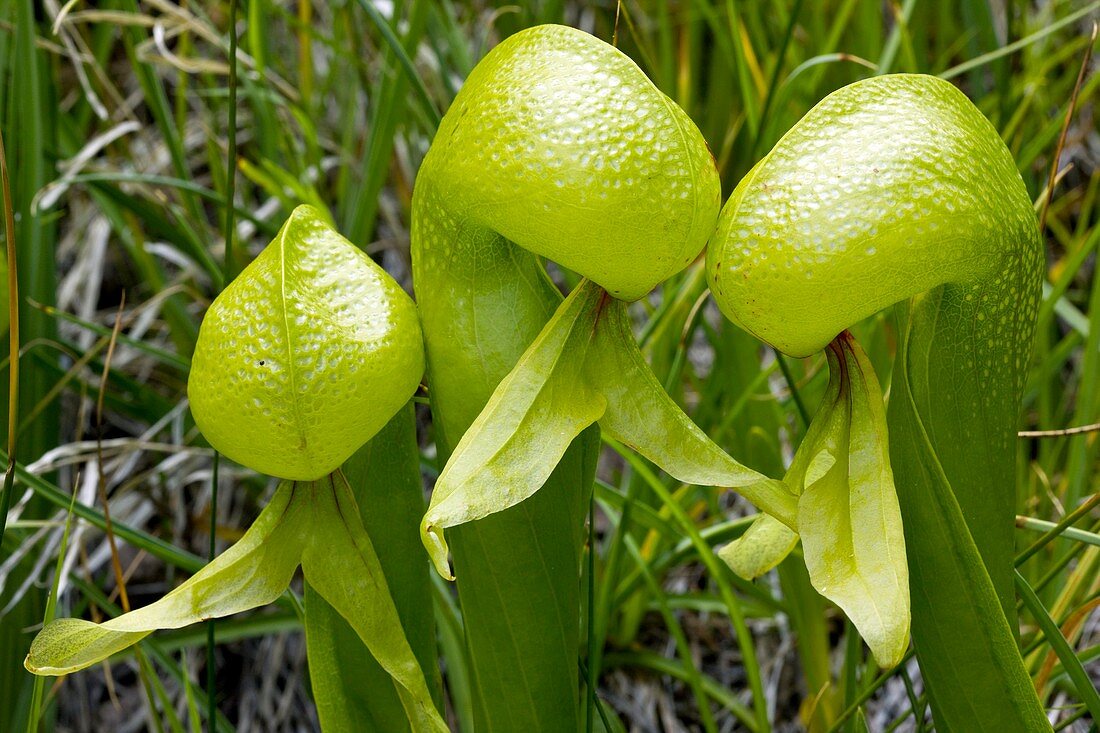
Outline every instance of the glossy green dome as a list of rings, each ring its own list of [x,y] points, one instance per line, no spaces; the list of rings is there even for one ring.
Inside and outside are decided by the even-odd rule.
[[[313,480],[329,474],[384,426],[417,389],[424,367],[421,334],[413,301],[385,271],[328,225],[314,208],[302,205],[295,210],[273,241],[214,301],[203,320],[189,378],[188,393],[196,422],[212,446],[228,457],[259,472],[290,480]]]
[[[421,192],[422,209],[454,211],[465,227],[492,230],[532,252],[555,261],[595,281],[618,299],[635,300],[690,263],[704,247],[718,215],[721,191],[717,171],[703,137],[684,111],[657,89],[632,60],[612,46],[580,30],[546,24],[517,33],[492,50],[474,69],[444,118],[419,175],[417,186],[432,186],[431,196]],[[449,255],[445,246],[424,257],[444,259]],[[432,239],[430,224],[419,234]]]
[[[789,355],[805,356],[823,348],[838,332],[887,306],[948,281],[976,284],[975,297],[1013,302],[1023,294],[1009,292],[1003,281],[983,282],[996,267],[1004,270],[1035,259],[1036,224],[1030,201],[1011,155],[990,123],[962,93],[949,83],[931,76],[899,74],[859,81],[832,93],[811,110],[739,184],[723,210],[707,252],[708,276],[717,304],[728,318]]]

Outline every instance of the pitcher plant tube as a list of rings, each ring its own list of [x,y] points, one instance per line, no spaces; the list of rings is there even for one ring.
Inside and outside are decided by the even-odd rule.
[[[777,515],[794,522],[794,496],[779,484],[732,461],[677,409],[648,369],[631,335],[625,306],[697,258],[715,225],[721,199],[714,162],[695,124],[622,53],[586,33],[560,26],[541,26],[515,34],[496,47],[473,70],[445,116],[417,177],[413,202],[412,247],[415,286],[427,347],[429,387],[440,456],[450,457],[437,482],[421,530],[438,572],[452,578],[444,530],[452,528],[454,571],[463,608],[474,681],[476,714],[486,726],[533,730],[569,710],[563,729],[576,724],[579,568],[583,524],[598,446],[594,423],[685,480],[739,487]],[[588,278],[563,302],[539,260],[545,257]],[[517,681],[505,659],[532,672]]]
[[[294,211],[273,242],[215,299],[203,320],[189,378],[188,393],[196,423],[214,448],[241,464],[284,480],[264,510],[237,543],[159,601],[99,624],[79,619],[60,619],[45,627],[33,642],[25,667],[36,674],[60,675],[88,667],[135,643],[157,629],[176,628],[271,603],[286,590],[299,564],[310,587],[342,616],[394,682],[412,731],[447,731],[434,703],[426,678],[409,645],[372,543],[364,528],[354,496],[338,467],[391,420],[416,390],[425,364],[415,305],[387,273],[328,225],[319,210],[303,205]]]
[[[826,398],[795,458],[786,482],[798,495],[798,526],[815,586],[845,609],[869,640],[867,626],[901,600],[905,557],[911,576],[913,641],[938,729],[965,731],[1046,730],[1050,728],[1019,653],[1013,588],[1014,436],[1040,292],[1042,253],[1035,214],[1013,159],[994,128],[965,96],[947,82],[922,75],[887,75],[847,86],[818,103],[742,180],[725,206],[707,254],[708,280],[723,314],[753,334],[791,356],[806,356],[828,347],[831,381]],[[882,420],[880,387],[858,345],[844,332],[849,326],[895,303],[899,334],[886,421]],[[840,568],[878,567],[883,582],[894,572],[900,583],[871,586],[862,605],[850,596],[862,571],[845,580],[815,571],[810,533],[826,521],[836,533],[829,553]],[[762,520],[758,553],[730,551],[744,566],[774,564],[786,546],[775,520]],[[871,532],[894,532],[903,520],[905,541],[881,546]],[[898,491],[885,490],[892,472]]]

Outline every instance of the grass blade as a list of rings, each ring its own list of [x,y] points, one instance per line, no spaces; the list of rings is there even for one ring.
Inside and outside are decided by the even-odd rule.
[[[1085,670],[1081,662],[1067,642],[1058,626],[1049,615],[1034,591],[1020,573],[1016,570],[1015,575],[1016,586],[1024,605],[1033,616],[1043,632],[1052,649],[1056,652],[1080,699],[1088,709],[1095,720],[1100,720],[1100,694]]]

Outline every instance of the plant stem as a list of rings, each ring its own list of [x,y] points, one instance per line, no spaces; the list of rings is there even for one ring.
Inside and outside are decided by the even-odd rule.
[[[1087,514],[1095,507],[1100,504],[1100,492],[1093,495],[1074,510],[1068,514],[1041,537],[1015,558],[1015,567],[1019,567],[1047,544],[1061,535],[1065,529]]]
[[[237,117],[237,36],[236,29],[238,0],[230,0],[229,47],[229,83],[227,179],[225,213],[225,259],[223,269],[225,282],[229,283],[235,275],[234,245],[235,241],[235,198],[237,159],[236,123]]]
[[[5,147],[2,132],[0,132],[0,178],[3,193],[4,227],[6,242],[9,308],[9,393],[7,439],[7,463],[0,502],[0,544],[2,544],[13,490],[16,464],[16,445],[18,414],[20,342],[19,329],[19,307],[17,265],[13,208]]]
[[[216,693],[215,630],[216,623],[213,618],[206,622],[206,667],[207,717],[208,725],[215,721],[217,712]],[[211,498],[209,518],[209,535],[208,560],[213,562],[216,552],[216,535],[217,493],[220,453],[214,452],[211,485]]]
[[[224,281],[227,285],[235,276],[234,242],[235,238],[235,190],[237,162],[236,120],[237,104],[237,35],[236,31],[238,0],[230,0],[229,13],[229,72],[228,143],[225,218],[225,257],[223,265]],[[210,619],[207,623],[206,658],[207,714],[208,725],[213,725],[217,712],[216,689],[215,630],[216,620]],[[213,561],[216,555],[216,540],[218,481],[220,455],[215,451],[213,462],[211,484],[208,560]]]
[[[589,497],[588,528],[588,547],[587,612],[587,659],[589,663],[586,668],[587,690],[587,707],[585,720],[586,728],[586,733],[592,733],[594,722],[593,717],[598,679],[598,671],[592,663],[596,656],[596,638],[594,622],[595,596],[595,561],[596,545],[595,522],[595,493],[594,488]]]

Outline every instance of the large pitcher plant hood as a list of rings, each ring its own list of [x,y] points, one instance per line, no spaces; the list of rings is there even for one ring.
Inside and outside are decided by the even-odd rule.
[[[721,194],[717,171],[702,135],[683,110],[657,89],[628,56],[585,32],[562,26],[546,25],[519,32],[498,45],[475,67],[446,114],[417,178],[420,236],[434,243],[456,218],[466,230],[489,230],[536,254],[555,261],[591,279],[614,297],[633,302],[693,261],[705,246],[719,211]],[[443,242],[420,251],[422,268],[442,267],[455,257],[461,242]]]
[[[60,619],[45,627],[32,644],[25,666],[36,674],[59,675],[86,668],[135,643],[158,629],[176,628],[271,603],[286,590],[299,564],[307,581],[351,625],[383,669],[392,676],[413,731],[447,731],[433,702],[425,677],[409,645],[351,489],[337,468],[402,409],[418,386],[424,363],[419,326],[412,301],[382,268],[336,232],[317,209],[303,206],[296,208],[273,242],[213,301],[201,328],[187,388],[196,422],[215,448],[254,470],[285,479],[258,518],[237,543],[159,601],[99,624],[79,619]]]
[[[454,454],[437,482],[421,532],[438,570],[450,576],[448,538],[455,541],[454,567],[462,606],[477,609],[465,618],[476,717],[488,728],[536,729],[552,718],[564,729],[579,726],[577,647],[580,641],[578,581],[584,517],[600,444],[594,422],[616,420],[623,439],[651,457],[668,450],[667,433],[686,434],[684,453],[706,451],[709,461],[684,461],[694,470],[709,469],[720,480],[774,495],[773,510],[783,515],[782,486],[731,461],[678,411],[649,372],[631,336],[623,302],[644,296],[658,283],[697,258],[713,228],[720,206],[720,186],[712,158],[696,126],[623,53],[583,32],[559,26],[540,26],[510,36],[477,64],[444,117],[414,186],[411,229],[413,276],[425,339],[433,429],[441,459]],[[565,308],[540,259],[550,259],[588,278]],[[632,406],[604,392],[607,384],[639,396],[647,419],[637,424],[622,411]],[[532,668],[520,683],[499,671],[511,664]],[[553,317],[552,332],[539,333]]]
[[[789,355],[807,356],[829,345],[830,387],[786,478],[791,489],[800,493],[798,523],[813,584],[847,611],[883,664],[895,661],[903,650],[902,601],[908,606],[905,563],[912,573],[913,639],[938,726],[946,730],[1048,730],[1048,724],[1016,646],[1013,584],[1014,432],[1039,296],[1042,255],[1034,211],[1014,162],[996,130],[961,92],[945,81],[922,75],[890,75],[855,83],[830,95],[806,115],[738,185],[723,211],[707,253],[708,280],[719,307],[732,321]],[[844,329],[899,301],[899,346],[893,371],[888,423],[881,413],[881,391],[868,362]],[[771,540],[772,556],[760,568],[776,563],[792,543],[774,540],[785,530],[764,517],[758,534]],[[727,549],[735,567],[749,555],[747,547]],[[819,534],[827,522],[832,536]]]

